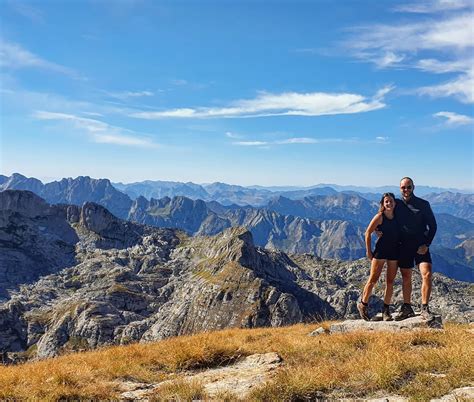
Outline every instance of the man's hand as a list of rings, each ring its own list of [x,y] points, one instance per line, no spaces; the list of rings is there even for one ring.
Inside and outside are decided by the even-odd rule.
[[[379,230],[375,230],[374,233],[376,234],[377,238],[381,238],[383,234],[383,232]]]
[[[418,254],[423,255],[427,253],[428,251],[428,246],[424,245],[422,245],[418,248],[417,253]]]
[[[373,253],[371,251],[367,251],[366,255],[370,262],[373,258]]]

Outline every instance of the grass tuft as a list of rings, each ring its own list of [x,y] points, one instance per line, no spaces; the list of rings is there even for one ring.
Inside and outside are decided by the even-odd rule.
[[[447,324],[445,330],[439,331],[420,330],[415,332],[385,333],[363,332],[316,336],[307,335],[318,326],[328,327],[329,323],[310,325],[301,324],[280,328],[232,329],[173,338],[154,343],[107,347],[98,350],[68,354],[52,359],[0,367],[0,399],[120,399],[120,383],[126,381],[157,383],[174,378],[178,381],[168,384],[153,396],[156,400],[180,400],[207,399],[202,384],[180,381],[186,372],[227,365],[253,353],[277,352],[282,358],[284,365],[276,370],[273,378],[253,391],[250,400],[303,400],[346,397],[361,398],[392,394],[399,394],[415,400],[427,400],[441,396],[453,389],[474,383],[474,336],[467,325]],[[221,400],[233,400],[229,393],[222,396]]]

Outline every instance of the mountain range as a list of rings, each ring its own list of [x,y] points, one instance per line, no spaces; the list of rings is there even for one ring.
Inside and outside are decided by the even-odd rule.
[[[52,205],[30,191],[7,190],[0,192],[0,276],[3,301],[0,305],[0,350],[21,358],[56,356],[66,350],[88,349],[103,345],[155,340],[173,336],[229,327],[279,326],[305,321],[357,316],[356,303],[368,274],[369,264],[365,259],[355,261],[325,260],[312,254],[292,253],[266,249],[255,245],[252,233],[243,227],[228,228],[213,236],[191,236],[178,229],[154,227],[119,219],[98,203],[86,202],[81,206],[64,204]],[[445,319],[463,322],[473,320],[472,290],[470,285],[435,273],[433,283],[432,307],[442,313]],[[371,301],[373,312],[382,306],[380,289],[376,289]],[[419,300],[420,275],[414,272],[414,301]],[[394,302],[398,304],[402,299],[399,279],[395,286]]]
[[[10,177],[2,176],[0,180],[0,190],[17,189],[33,191],[51,204],[66,203],[80,206],[85,202],[94,202],[103,206],[118,217],[139,223],[160,227],[180,228],[191,235],[214,235],[229,227],[244,226],[250,230],[256,245],[272,249],[279,249],[286,252],[311,253],[323,258],[335,258],[349,260],[360,258],[366,255],[363,234],[368,223],[377,210],[377,203],[356,192],[339,192],[329,187],[319,187],[307,191],[320,191],[325,195],[308,195],[297,199],[274,194],[267,190],[246,188],[219,183],[198,187],[192,183],[148,182],[141,183],[147,188],[152,183],[155,189],[161,188],[160,193],[174,195],[156,199],[136,194],[134,199],[116,188],[109,180],[81,177],[44,184],[36,179],[15,174]],[[474,281],[473,271],[474,263],[468,247],[473,236],[474,195],[444,192],[425,196],[431,202],[439,224],[439,229],[432,246],[435,262],[434,269],[456,279]],[[255,196],[257,190],[269,200],[262,206],[223,204],[214,199],[207,201],[172,194],[192,188],[194,196],[203,195],[207,198],[214,196],[218,199],[237,200],[240,204]],[[290,197],[302,196],[301,190],[286,191]],[[267,192],[273,195],[270,199]]]

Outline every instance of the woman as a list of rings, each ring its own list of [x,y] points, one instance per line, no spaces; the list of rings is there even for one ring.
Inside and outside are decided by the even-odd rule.
[[[365,233],[365,239],[367,256],[371,263],[370,276],[364,288],[361,300],[357,305],[361,318],[365,320],[369,320],[368,309],[368,301],[373,289],[379,278],[383,269],[384,264],[387,263],[386,284],[384,298],[384,305],[382,313],[382,317],[384,321],[392,321],[389,307],[393,292],[393,283],[397,272],[399,248],[399,234],[398,225],[395,217],[394,210],[396,205],[393,193],[384,193],[381,199],[379,211],[374,217],[370,223]],[[372,233],[376,230],[380,230],[383,234],[377,241],[374,252],[371,251],[371,239]]]

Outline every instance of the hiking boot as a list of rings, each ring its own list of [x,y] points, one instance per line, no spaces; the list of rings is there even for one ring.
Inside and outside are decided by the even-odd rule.
[[[416,316],[410,304],[403,304],[401,308],[399,313],[396,315],[395,320],[398,321],[404,320],[408,318]]]
[[[431,321],[435,319],[435,315],[431,313],[428,306],[424,307],[424,305],[421,310],[421,317],[426,321]]]
[[[382,312],[382,317],[383,321],[393,321],[393,319],[389,310],[389,308],[384,308]]]
[[[368,306],[363,304],[362,302],[358,302],[357,304],[357,308],[359,312],[360,316],[363,320],[368,321],[370,320],[370,318],[368,314]]]

